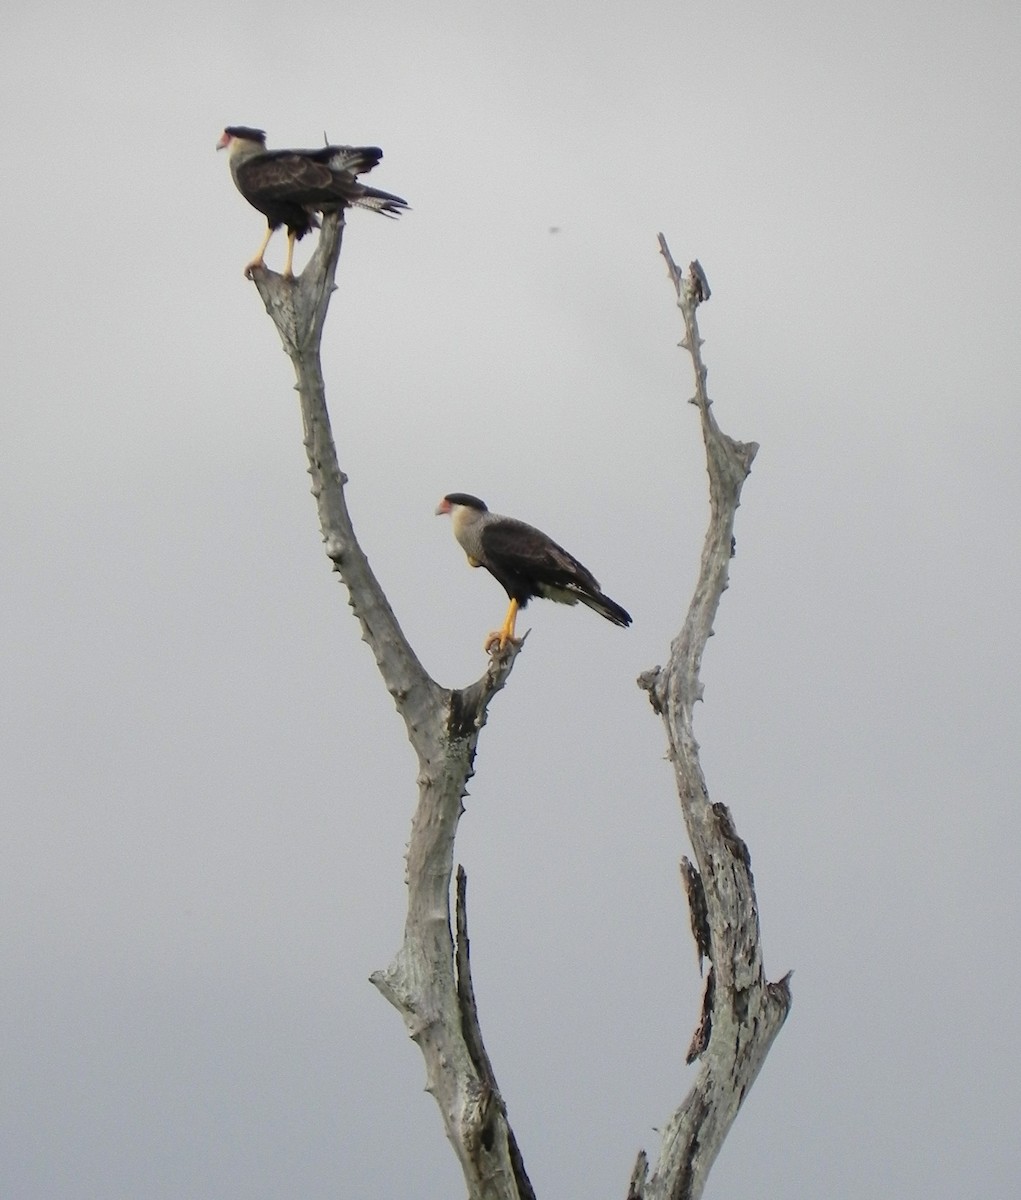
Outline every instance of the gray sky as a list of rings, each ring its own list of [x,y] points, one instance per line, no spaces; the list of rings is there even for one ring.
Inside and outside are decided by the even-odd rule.
[[[717,416],[729,434],[762,444],[738,517],[738,555],[706,661],[698,732],[713,798],[728,803],[753,856],[769,975],[795,969],[793,1011],[715,1167],[706,1197],[1014,1197],[1019,1173],[1018,719],[1019,161],[1021,14],[1015,4],[352,4],[224,5],[215,1],[142,12],[122,2],[7,13],[0,57],[6,286],[0,292],[3,373],[0,950],[3,960],[0,1193],[21,1200],[462,1195],[461,1178],[401,1021],[366,981],[398,948],[404,912],[403,854],[414,796],[413,757],[319,544],[289,366],[243,268],[262,232],[212,148],[224,123],[264,125],[274,145],[363,140],[386,149],[373,181],[413,204],[400,223],[353,214],[325,340],[326,377],[351,507],[364,545],[422,661],[446,685],[474,680],[505,598],[493,580],[468,569],[434,503],[456,488],[540,525],[577,553],[636,620],[626,633],[584,611],[530,607],[531,639],[487,726],[457,851],[469,874],[473,953],[484,1031],[538,1194],[614,1198],[693,1077],[683,1060],[701,995],[676,863],[687,847],[658,724],[633,678],[665,657],[693,584],[705,519],[705,476],[678,318],[654,238],[663,229],[679,262],[699,256],[715,293],[701,316]]]

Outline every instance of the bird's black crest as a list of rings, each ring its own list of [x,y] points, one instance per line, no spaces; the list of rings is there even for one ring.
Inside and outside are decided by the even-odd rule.
[[[487,505],[479,498],[470,494],[464,493],[450,493],[443,498],[452,505],[458,505],[475,509],[482,512],[488,511]]]
[[[225,128],[225,132],[232,137],[255,141],[265,144],[266,138],[266,134],[264,130],[249,127],[239,126],[229,126]]]

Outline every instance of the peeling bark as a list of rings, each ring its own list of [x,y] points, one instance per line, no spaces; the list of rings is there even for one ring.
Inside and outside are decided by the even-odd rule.
[[[688,903],[692,934],[695,941],[700,976],[702,972],[704,958],[711,960],[711,941],[705,895],[700,874],[687,857],[682,855],[681,864],[681,873]]]

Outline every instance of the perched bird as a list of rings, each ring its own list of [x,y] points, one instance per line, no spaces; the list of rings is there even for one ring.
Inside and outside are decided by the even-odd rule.
[[[436,515],[450,514],[456,540],[464,550],[472,567],[485,567],[505,589],[511,601],[502,629],[488,635],[485,645],[487,651],[498,643],[501,649],[514,638],[517,611],[525,607],[531,598],[540,597],[571,605],[581,602],[619,626],[628,627],[633,619],[622,607],[604,594],[594,576],[575,558],[541,531],[521,521],[490,512],[483,501],[470,494],[452,493],[445,496],[436,509]]]
[[[267,150],[265,131],[241,126],[227,126],[219,140],[216,149],[227,149],[231,174],[241,195],[267,218],[267,232],[256,256],[245,268],[245,275],[250,278],[254,270],[263,266],[264,255],[273,232],[283,224],[288,228],[288,244],[284,276],[291,277],[294,243],[319,224],[315,214],[350,206],[363,207],[394,217],[409,206],[399,197],[361,184],[356,177],[371,170],[383,157],[379,147],[326,146],[312,150]]]

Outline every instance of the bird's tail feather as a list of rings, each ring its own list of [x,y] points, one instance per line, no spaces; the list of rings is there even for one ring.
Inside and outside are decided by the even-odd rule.
[[[378,212],[391,217],[396,217],[409,208],[408,204],[404,199],[381,190],[365,186],[360,186],[357,194],[352,197],[350,202],[353,206],[365,208]]]
[[[616,625],[623,627],[631,626],[632,619],[629,613],[621,606],[601,592],[593,593],[586,593],[577,591],[578,599]]]

